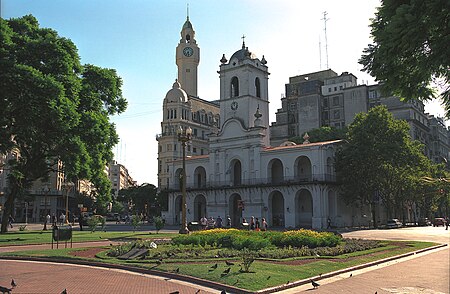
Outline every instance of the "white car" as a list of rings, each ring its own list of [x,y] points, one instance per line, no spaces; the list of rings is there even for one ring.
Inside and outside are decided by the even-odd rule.
[[[402,222],[398,219],[389,219],[386,226],[388,229],[393,228],[399,228],[403,226]]]

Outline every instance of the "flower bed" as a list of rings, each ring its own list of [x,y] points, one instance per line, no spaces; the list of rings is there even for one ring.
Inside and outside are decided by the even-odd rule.
[[[181,235],[177,236],[172,239],[173,243],[177,245],[188,245],[188,244],[205,246],[205,245],[229,248],[239,249],[247,248],[253,250],[259,250],[265,248],[276,247],[280,248],[287,247],[301,248],[302,247],[314,248],[319,247],[333,247],[338,245],[342,241],[341,237],[329,232],[317,232],[303,229],[283,232],[271,231],[262,232],[260,231],[246,231],[234,229],[214,229],[212,230],[200,231],[192,233],[188,235]]]

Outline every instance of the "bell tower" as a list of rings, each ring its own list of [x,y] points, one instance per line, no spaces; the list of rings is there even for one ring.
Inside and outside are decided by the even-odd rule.
[[[178,80],[181,85],[182,89],[184,89],[188,95],[198,97],[197,88],[197,71],[200,59],[200,50],[196,43],[195,36],[195,32],[191,23],[189,19],[189,13],[185,22],[182,28],[181,33],[181,38],[179,43],[176,49],[176,62],[178,69]]]

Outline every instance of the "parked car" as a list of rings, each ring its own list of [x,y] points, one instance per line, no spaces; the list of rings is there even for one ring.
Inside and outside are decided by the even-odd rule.
[[[432,225],[431,221],[427,218],[420,218],[418,222],[418,225],[421,226],[430,226]]]
[[[387,222],[386,228],[387,227],[388,229],[395,228],[399,228],[403,226],[402,222],[398,219],[389,219]]]
[[[445,219],[443,218],[435,218],[433,222],[433,226],[436,227],[441,226],[445,226]]]

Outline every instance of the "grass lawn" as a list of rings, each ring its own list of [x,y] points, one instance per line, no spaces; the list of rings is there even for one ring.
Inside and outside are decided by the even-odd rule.
[[[139,231],[137,232],[121,232],[97,231],[92,233],[89,231],[73,231],[73,242],[83,242],[119,239],[140,239],[163,238],[169,238],[175,234],[169,233],[151,233]],[[51,243],[52,231],[48,230],[49,231],[29,231],[9,232],[4,234],[0,234],[0,246],[21,245]]]
[[[106,251],[98,253],[97,261],[125,264],[164,271],[173,272],[178,268],[180,274],[192,276],[234,286],[252,291],[260,290],[265,288],[277,286],[322,274],[342,269],[425,248],[435,245],[435,243],[427,242],[403,241],[385,241],[382,247],[335,256],[322,256],[318,258],[306,257],[277,260],[255,260],[251,266],[249,273],[239,271],[241,262],[240,258],[228,259],[235,264],[227,267],[224,260],[215,258],[183,259],[171,260],[156,266],[156,260],[124,261],[106,256]],[[79,251],[84,249],[76,249],[43,250],[35,251],[26,251],[1,254],[4,255],[27,256],[43,256],[57,258],[80,258],[72,255],[74,251]],[[225,275],[222,274],[227,268],[231,268],[229,273]],[[217,264],[216,270],[210,267]]]

